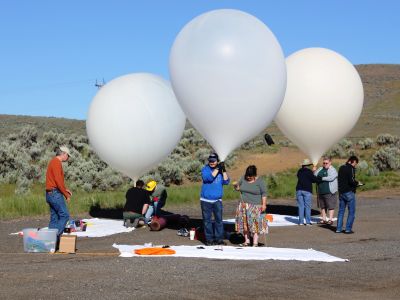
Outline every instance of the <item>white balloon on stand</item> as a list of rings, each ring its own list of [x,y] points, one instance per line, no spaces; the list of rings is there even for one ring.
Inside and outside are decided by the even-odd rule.
[[[287,85],[285,98],[275,120],[280,130],[295,144],[316,164],[321,156],[332,146],[349,133],[356,123],[362,111],[364,95],[362,82],[356,69],[346,58],[331,50],[323,48],[307,48],[294,53],[286,59],[287,71]]]
[[[197,129],[216,151],[222,161],[234,149],[258,134],[268,126],[275,116],[283,100],[286,84],[286,70],[283,52],[276,38],[266,25],[255,17],[242,11],[227,9],[222,9],[208,12],[197,17],[188,23],[180,32],[176,38],[171,50],[169,67],[172,86],[182,108],[192,125]]]
[[[116,169],[134,179],[139,177],[166,158],[178,143],[184,130],[186,119],[177,101],[169,82],[156,75],[144,73],[137,73],[119,77],[109,82],[98,91],[90,106],[86,123],[87,131],[90,143],[100,158]]]

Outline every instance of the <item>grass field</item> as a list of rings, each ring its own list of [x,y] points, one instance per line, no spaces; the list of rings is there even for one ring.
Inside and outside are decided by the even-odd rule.
[[[4,184],[0,186],[0,219],[9,219],[27,216],[36,216],[48,214],[48,207],[45,201],[44,189],[42,185],[34,185],[30,193],[24,196],[16,196],[14,190],[16,186]],[[72,216],[86,214],[90,212],[94,209],[112,210],[121,209],[125,202],[125,190],[117,190],[119,191],[93,192],[75,191],[69,205],[69,209]],[[297,180],[296,175],[296,169],[290,169],[290,170],[266,176],[269,198],[295,198],[295,188]],[[364,171],[360,171],[357,175],[357,179],[366,184],[359,190],[373,190],[383,188],[393,188],[400,187],[400,172],[389,171],[387,172],[382,172],[377,176],[370,176]],[[197,204],[199,200],[201,184],[193,184],[185,186],[172,186],[168,188],[168,207],[178,206],[182,204]],[[232,185],[225,186],[223,199],[228,200],[239,199],[239,193],[233,190]]]

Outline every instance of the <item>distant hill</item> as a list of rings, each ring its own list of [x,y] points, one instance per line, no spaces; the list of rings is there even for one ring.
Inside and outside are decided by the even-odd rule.
[[[367,137],[375,137],[381,133],[389,133],[393,135],[400,135],[400,65],[378,64],[370,64],[368,65],[357,65],[355,66],[359,73],[363,83],[364,89],[364,105],[362,114],[356,125],[348,136],[352,138]],[[271,124],[266,131],[280,137],[282,134],[275,124]]]
[[[350,135],[354,137],[367,136],[375,137],[378,133],[388,133],[400,135],[400,65],[358,65],[356,67],[359,72],[363,82],[364,87],[365,99],[364,108],[361,117]]]
[[[361,116],[355,127],[348,137],[375,137],[381,133],[387,133],[400,135],[400,65],[372,64],[368,65],[355,65],[361,77],[364,87],[365,97],[364,108]],[[5,115],[0,115],[0,138],[12,133],[18,132],[24,125],[34,125],[38,130],[39,134],[51,130],[68,134],[74,133],[86,135],[85,121],[50,117],[40,117]],[[274,123],[265,130],[275,136],[281,137],[282,134]]]
[[[67,135],[72,133],[86,135],[85,121],[72,119],[49,117],[35,117],[31,116],[9,115],[0,115],[0,138],[6,136],[11,133],[16,133],[20,131],[23,126],[31,125],[37,128],[39,135],[40,135],[44,132],[51,130],[57,132],[62,132]]]

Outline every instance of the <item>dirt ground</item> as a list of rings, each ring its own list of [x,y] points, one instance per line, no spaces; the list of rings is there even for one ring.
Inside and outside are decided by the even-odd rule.
[[[227,170],[231,178],[235,180],[239,179],[240,177],[244,175],[247,166],[252,165],[256,165],[258,170],[258,175],[265,175],[279,172],[284,171],[291,168],[299,168],[301,163],[307,156],[297,148],[281,147],[278,152],[274,153],[246,153],[246,155],[241,154],[236,162],[233,168]],[[335,157],[334,162],[343,163],[345,159],[336,159]]]
[[[400,237],[398,229],[400,225],[400,191],[396,189],[358,195],[357,212],[353,235],[336,234],[333,227],[324,227],[316,225],[310,227],[298,226],[271,228],[268,238],[268,247],[311,248],[343,258],[348,258],[349,262],[328,263],[291,261],[243,261],[163,257],[159,258],[121,258],[111,244],[142,244],[146,242],[173,245],[200,243],[176,235],[176,229],[165,229],[159,232],[152,232],[147,229],[139,229],[132,232],[100,238],[78,238],[78,254],[31,254],[23,253],[22,237],[8,235],[27,227],[47,226],[48,218],[23,219],[0,222],[0,299],[152,299],[156,298],[169,299],[245,299],[249,298],[262,299],[400,299]],[[295,200],[271,200],[268,209],[274,213],[296,214]],[[178,208],[175,212],[188,214],[195,222],[200,220],[200,209],[196,206]],[[224,217],[233,217],[235,201],[225,202]]]
[[[290,168],[294,168],[299,167],[300,164],[306,156],[299,150],[296,148],[281,147],[278,152],[274,153],[247,153],[246,156],[240,156],[236,162],[234,168],[228,170],[230,177],[236,179],[240,178],[244,173],[247,166],[252,165],[256,165],[258,170],[258,174],[262,175],[274,173],[286,170]]]

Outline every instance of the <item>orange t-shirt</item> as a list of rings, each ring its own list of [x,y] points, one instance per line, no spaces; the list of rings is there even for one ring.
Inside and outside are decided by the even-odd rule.
[[[70,196],[66,189],[64,182],[64,174],[61,161],[56,157],[54,157],[49,163],[46,174],[46,191],[48,191],[56,188],[59,189],[62,194],[67,198]]]

